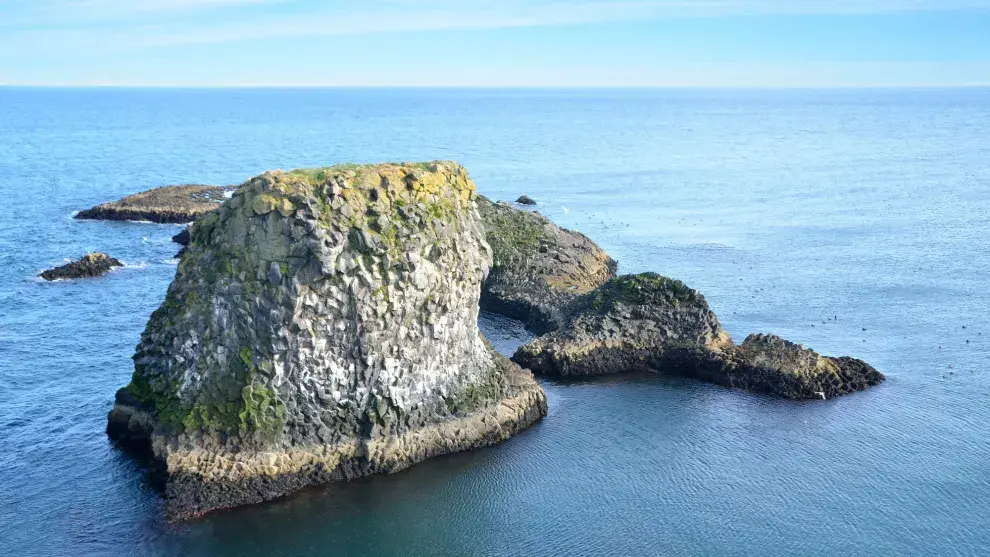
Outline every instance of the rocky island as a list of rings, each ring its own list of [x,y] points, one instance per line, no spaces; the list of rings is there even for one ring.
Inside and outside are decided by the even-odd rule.
[[[560,328],[519,348],[512,359],[538,373],[560,376],[588,376],[630,371],[648,371],[674,373],[726,386],[795,399],[828,398],[861,390],[884,381],[883,375],[863,361],[846,357],[834,358],[824,357],[811,350],[772,335],[751,335],[739,346],[735,346],[702,295],[678,281],[652,273],[619,276],[575,302]]]
[[[98,277],[110,272],[115,267],[122,267],[124,263],[102,252],[94,252],[85,255],[79,259],[58,267],[44,271],[39,276],[43,279],[48,281]]]
[[[493,202],[479,194],[478,206],[493,253],[493,266],[484,283],[481,298],[482,309],[520,320],[532,331],[539,334],[554,330],[560,326],[575,300],[602,285],[616,274],[617,263],[597,245],[581,233],[561,228],[540,214],[515,208],[504,202]]]
[[[135,353],[133,380],[118,392],[107,423],[107,434],[125,444],[148,449],[165,470],[167,513],[171,519],[186,519],[217,509],[268,500],[311,485],[402,469],[433,456],[500,442],[546,415],[546,397],[530,373],[498,354],[476,328],[481,285],[493,262],[478,209],[475,188],[464,169],[451,161],[424,164],[344,165],[321,169],[266,173],[243,184],[219,209],[197,220],[163,305],[152,314]]]
[[[160,187],[128,196],[117,201],[105,203],[79,212],[74,217],[78,219],[103,220],[123,220],[146,221],[161,223],[185,223],[190,222],[207,213],[216,210],[226,197],[227,192],[232,191],[232,187],[201,185],[175,185]]]

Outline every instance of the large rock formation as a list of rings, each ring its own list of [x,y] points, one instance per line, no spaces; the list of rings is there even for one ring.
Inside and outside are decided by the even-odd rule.
[[[464,169],[452,161],[425,164],[345,166],[288,172],[268,172],[245,183],[218,211],[195,221],[189,245],[161,307],[153,313],[134,356],[135,369],[131,383],[119,391],[108,421],[108,434],[122,442],[149,447],[166,469],[166,504],[171,519],[192,517],[215,509],[268,500],[314,484],[403,469],[428,457],[499,442],[546,415],[546,397],[530,373],[502,357],[479,335],[477,320],[480,287],[492,260],[477,210],[475,188]]]
[[[43,279],[48,281],[72,279],[97,277],[108,273],[115,267],[122,267],[124,263],[102,252],[94,252],[85,255],[77,260],[42,272],[39,276]]]
[[[478,196],[478,207],[485,225],[488,239],[493,251],[493,267],[484,284],[481,300],[483,309],[518,319],[530,330],[539,334],[556,329],[562,324],[573,302],[582,295],[600,286],[616,274],[616,262],[583,234],[558,227],[545,217],[537,213],[521,210],[502,202],[494,203],[483,196]]]
[[[884,376],[864,362],[851,358],[827,358],[813,351],[771,335],[750,335],[740,347],[734,345],[701,294],[674,280],[652,273],[617,277],[576,302],[562,327],[519,348],[512,359],[539,373],[563,376],[595,375],[631,371],[671,372],[720,384],[790,398],[827,398],[856,391],[881,382]]]
[[[226,193],[233,188],[228,187],[201,185],[175,185],[160,187],[128,196],[114,202],[109,202],[76,213],[77,219],[150,221],[160,223],[182,223],[191,222],[209,212],[216,210],[224,200]]]

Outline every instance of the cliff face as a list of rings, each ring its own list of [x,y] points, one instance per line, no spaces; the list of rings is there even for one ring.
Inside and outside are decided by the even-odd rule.
[[[241,186],[219,210],[198,220],[165,301],[152,316],[138,346],[132,383],[119,392],[108,422],[108,433],[121,441],[149,445],[167,470],[166,498],[171,519],[194,516],[213,509],[266,500],[312,484],[401,469],[431,456],[501,441],[546,414],[546,398],[530,374],[497,354],[478,333],[477,318],[480,286],[491,264],[491,254],[475,204],[475,188],[464,169],[452,161],[425,164],[345,166],[260,175]]]
[[[560,326],[577,298],[602,285],[616,274],[617,263],[585,235],[556,226],[544,216],[515,208],[503,202],[494,203],[482,196],[478,196],[478,205],[493,252],[494,260],[493,268],[484,283],[481,301],[483,309],[521,320],[530,330],[540,334],[554,330]]]
[[[740,346],[734,345],[701,294],[678,281],[652,273],[620,276],[576,301],[562,327],[519,348],[512,359],[539,373],[564,376],[596,375],[632,371],[670,372],[719,384],[789,398],[828,398],[857,391],[882,382],[885,377],[865,362],[849,357],[832,358],[821,356],[812,350],[772,335],[750,335]]]

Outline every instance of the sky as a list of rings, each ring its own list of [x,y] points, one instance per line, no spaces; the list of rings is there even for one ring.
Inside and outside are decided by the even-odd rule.
[[[0,0],[0,85],[233,86],[526,86],[869,87],[990,85],[990,0],[241,0]]]

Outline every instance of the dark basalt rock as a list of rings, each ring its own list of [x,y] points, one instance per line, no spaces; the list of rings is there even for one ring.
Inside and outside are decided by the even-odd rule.
[[[148,221],[160,223],[182,223],[191,222],[203,215],[217,209],[224,200],[226,191],[231,191],[234,187],[227,187],[204,185],[171,185],[157,188],[128,196],[114,202],[105,203],[78,213],[74,218],[81,219],[108,220],[125,220]]]
[[[64,279],[72,279],[98,277],[107,273],[114,267],[122,267],[124,263],[104,253],[96,252],[88,254],[77,260],[61,266],[42,272],[39,276],[45,280],[50,281]]]
[[[536,201],[524,194],[517,198],[516,203],[524,205],[536,205],[537,203]]]
[[[617,266],[615,261],[586,236],[557,226],[540,214],[515,208],[504,202],[494,203],[479,194],[478,207],[485,227],[487,240],[493,251],[493,266],[482,287],[481,305],[482,309],[520,320],[532,331],[538,334],[553,330],[560,326],[572,303],[581,296],[600,286],[615,275]]]
[[[476,188],[463,167],[450,161],[412,164],[350,165],[264,174],[246,182],[218,210],[198,219],[163,304],[152,315],[136,349],[132,381],[118,393],[107,421],[107,434],[127,446],[145,446],[164,469],[166,506],[169,519],[191,518],[213,510],[270,500],[309,485],[377,473],[392,473],[434,456],[501,442],[545,416],[547,398],[531,373],[498,354],[478,331],[479,295],[492,258],[476,206]]]
[[[596,375],[632,371],[670,372],[719,384],[793,399],[828,398],[861,390],[884,381],[883,375],[863,361],[848,357],[834,358],[824,357],[811,350],[772,335],[751,335],[739,346],[734,345],[701,294],[674,280],[651,273],[617,277],[576,302],[562,327],[519,348],[513,357],[516,362],[538,373],[562,376]]]
[[[188,226],[183,229],[183,230],[176,234],[172,236],[172,241],[182,246],[188,246],[190,239],[190,227]]]

